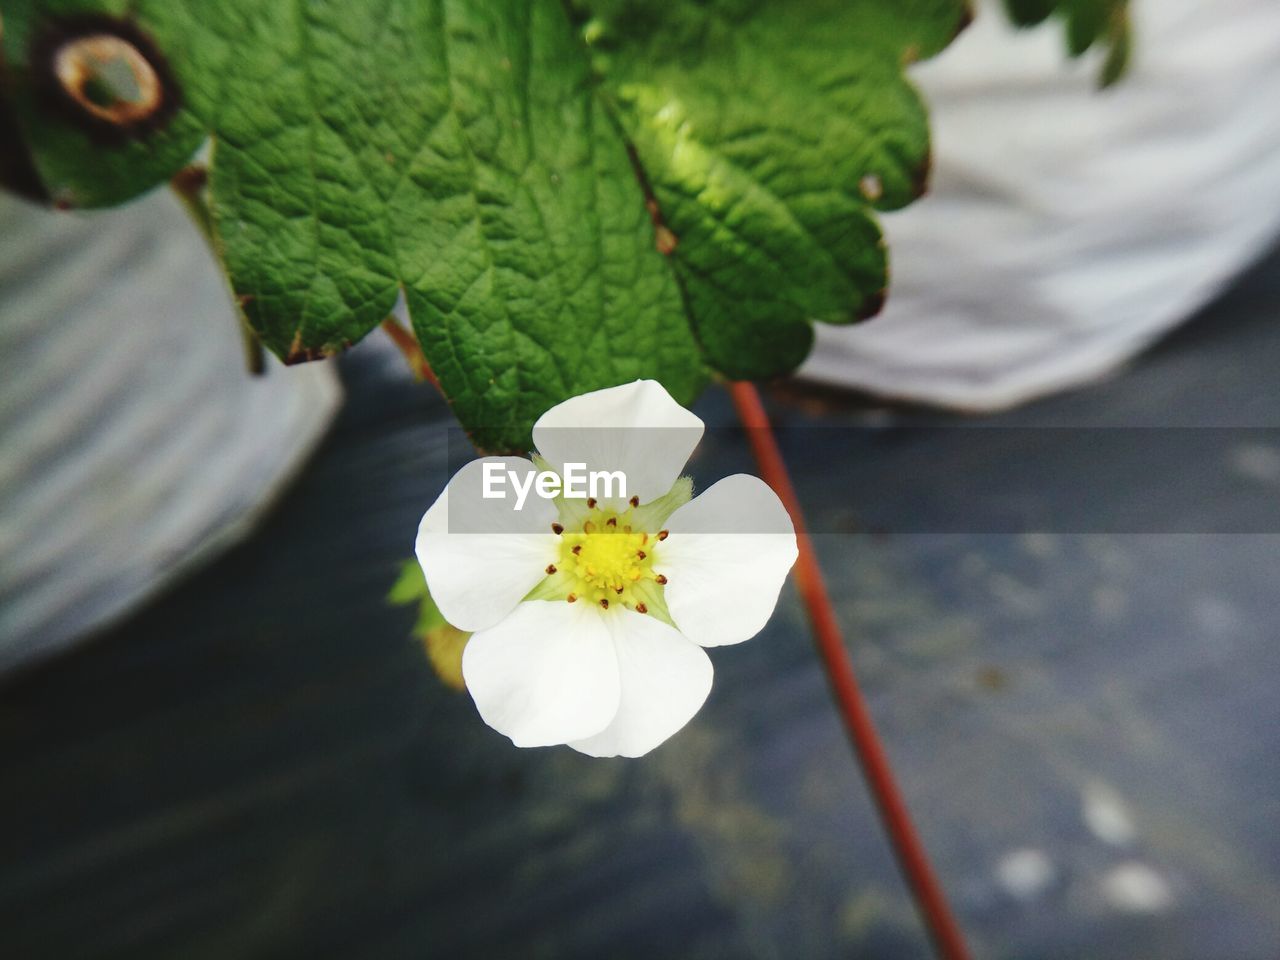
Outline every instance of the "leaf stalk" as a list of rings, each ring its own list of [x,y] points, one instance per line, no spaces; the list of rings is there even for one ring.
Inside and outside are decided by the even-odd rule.
[[[730,382],[728,389],[762,475],[778,495],[792,518],[799,548],[794,577],[814,634],[815,643],[838,709],[900,867],[940,960],[971,960],[967,944],[912,820],[854,671],[805,521],[800,503],[759,394],[752,382]]]

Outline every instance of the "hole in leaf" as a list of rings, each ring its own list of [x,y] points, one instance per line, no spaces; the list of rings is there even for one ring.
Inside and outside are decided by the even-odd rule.
[[[148,35],[133,22],[96,13],[46,20],[33,35],[29,59],[35,87],[45,107],[86,132],[93,140],[110,145],[145,136],[165,125],[181,105],[180,89],[165,60]]]
[[[156,70],[144,55],[126,39],[110,34],[98,34],[71,40],[63,44],[54,55],[54,72],[64,92],[81,107],[102,120],[123,126],[132,125],[145,120],[161,108],[164,100],[163,87]]]

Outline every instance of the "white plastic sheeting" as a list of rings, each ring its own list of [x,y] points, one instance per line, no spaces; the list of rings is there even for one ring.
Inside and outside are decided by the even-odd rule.
[[[1268,0],[1132,0],[1136,45],[1132,70],[1113,89],[1096,91],[1097,56],[1067,62],[1061,26],[1054,20],[1031,31],[1014,31],[996,2],[979,3],[975,22],[945,52],[911,71],[931,107],[935,165],[931,194],[902,211],[882,216],[893,269],[888,302],[882,316],[860,327],[819,326],[817,346],[802,372],[810,378],[896,397],[977,410],[1000,408],[1096,378],[1119,365],[1188,316],[1266,249],[1280,230],[1280,2]]]
[[[0,196],[0,573],[0,670],[51,652],[126,612],[243,533],[321,436],[341,397],[335,371],[326,363],[285,370],[273,361],[266,377],[248,376],[228,292],[202,237],[167,190],[120,209],[87,215],[55,214]]]

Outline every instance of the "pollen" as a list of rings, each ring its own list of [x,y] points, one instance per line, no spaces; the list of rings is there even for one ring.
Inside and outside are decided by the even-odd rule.
[[[560,559],[553,565],[566,579],[566,586],[574,597],[586,597],[606,610],[621,607],[638,610],[645,605],[636,592],[641,586],[662,584],[666,580],[653,570],[654,557],[644,548],[651,540],[648,534],[631,530],[631,509],[620,514],[611,511],[582,523],[578,530],[566,529],[563,535]]]
[[[573,566],[578,576],[601,588],[613,588],[633,579],[635,574],[639,574],[642,562],[638,556],[638,537],[607,529],[603,531],[584,534],[581,544],[582,549],[574,556]]]

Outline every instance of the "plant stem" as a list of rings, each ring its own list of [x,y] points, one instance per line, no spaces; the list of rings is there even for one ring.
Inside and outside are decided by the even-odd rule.
[[[421,346],[412,332],[406,328],[393,316],[388,316],[382,323],[382,327],[407,361],[416,379],[429,382],[439,390],[440,386],[438,380],[421,350]]]
[[[942,960],[970,960],[968,948],[912,820],[866,702],[860,690],[804,520],[802,510],[758,391],[750,382],[732,382],[728,389],[764,479],[777,493],[793,520],[799,553],[795,569],[796,582],[814,633],[816,647],[823,663],[838,708],[897,859],[937,953]]]

